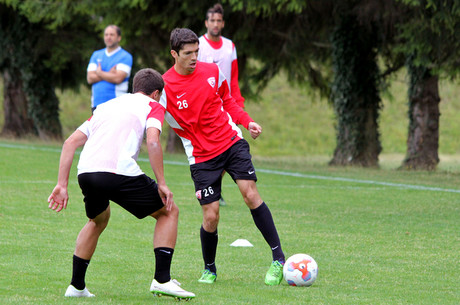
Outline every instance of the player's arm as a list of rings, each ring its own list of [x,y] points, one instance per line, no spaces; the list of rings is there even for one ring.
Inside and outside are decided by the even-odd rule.
[[[116,66],[112,67],[110,71],[107,72],[102,70],[99,64],[96,70],[94,71],[88,71],[87,74],[87,81],[90,85],[100,81],[104,80],[111,83],[118,84],[122,82],[128,75],[129,74],[124,71],[118,70],[117,71]]]
[[[158,186],[158,190],[161,197],[168,211],[171,210],[173,203],[173,195],[167,186],[165,180],[164,175],[163,156],[163,152],[160,140],[160,130],[154,127],[149,127],[146,132],[146,139],[149,158],[150,163],[153,171],[155,175]]]
[[[99,64],[100,66],[99,59],[98,61],[96,53],[97,52],[93,53],[90,59],[87,69],[87,81],[89,85],[91,85],[102,80],[96,73],[96,71]]]
[[[234,97],[230,94],[229,87],[224,75],[219,68],[219,84],[218,93],[223,103],[223,107],[225,111],[229,113],[235,123],[243,125],[247,130],[249,127],[249,123],[254,121],[249,115],[249,114],[242,109],[237,103]]]
[[[102,78],[97,75],[96,71],[87,71],[87,81],[89,85],[91,85],[102,80]]]
[[[262,127],[257,123],[238,105],[233,97],[229,92],[228,86],[225,79],[219,89],[219,94],[223,102],[224,110],[228,112],[236,124],[240,124],[247,128],[252,138],[255,139],[260,135],[262,131]],[[223,78],[223,75],[218,76]]]
[[[117,66],[113,66],[109,71],[103,71],[100,64],[99,64],[96,70],[96,75],[102,80],[115,84],[119,84],[124,81],[124,80],[128,75],[128,73],[124,71],[120,70],[117,69]]]
[[[233,98],[231,99],[226,99],[224,102],[224,108],[230,115],[236,124],[240,124],[247,128],[252,138],[255,139],[260,135],[262,131],[262,127],[251,118],[236,102]]]
[[[242,108],[244,108],[244,102],[245,100],[243,96],[242,98],[241,92],[239,87],[238,76],[239,73],[237,60],[236,58],[232,61],[231,70],[231,78],[230,82],[231,94],[235,99],[238,105]]]
[[[70,172],[75,152],[77,148],[84,145],[87,141],[87,137],[81,130],[77,130],[64,142],[61,154],[59,167],[58,180],[57,185],[56,185],[48,199],[49,207],[59,213],[61,210],[66,208],[68,200],[68,194],[67,189],[69,177]]]

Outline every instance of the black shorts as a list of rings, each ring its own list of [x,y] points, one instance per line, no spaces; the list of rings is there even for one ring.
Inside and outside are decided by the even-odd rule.
[[[190,166],[191,176],[195,185],[196,196],[201,205],[209,204],[220,199],[221,195],[222,173],[224,170],[229,173],[233,180],[252,180],[257,181],[254,167],[251,160],[249,145],[246,140],[242,139],[234,144],[226,151],[220,155],[210,160],[201,163],[197,163]]]
[[[85,173],[78,175],[78,181],[84,197],[86,213],[88,218],[93,219],[108,208],[110,200],[116,203],[135,216],[140,219],[150,215],[164,206],[158,192],[158,187],[155,181],[145,175],[136,176],[132,177],[105,172],[96,172],[92,173]]]

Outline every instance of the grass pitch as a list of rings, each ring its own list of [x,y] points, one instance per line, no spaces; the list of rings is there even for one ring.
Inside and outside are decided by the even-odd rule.
[[[224,180],[224,196],[228,205],[221,208],[217,259],[218,277],[216,285],[204,285],[197,282],[203,267],[199,237],[201,210],[194,196],[193,184],[183,155],[166,155],[165,171],[168,184],[180,209],[179,232],[172,268],[172,276],[180,281],[185,288],[198,296],[188,304],[460,304],[459,264],[460,242],[460,170],[458,166],[436,172],[402,172],[383,166],[381,170],[346,168],[331,168],[322,164],[305,162],[301,160],[269,160],[255,159],[260,193],[272,211],[286,256],[305,252],[315,258],[319,266],[319,277],[312,287],[290,287],[283,281],[279,287],[264,286],[264,276],[271,260],[271,251],[256,228],[236,186],[227,175]],[[73,250],[77,234],[86,221],[81,193],[76,180],[76,159],[73,166],[69,187],[70,201],[67,209],[58,214],[48,209],[47,198],[56,183],[60,149],[57,145],[34,145],[9,141],[0,141],[0,291],[2,304],[168,304],[176,303],[172,298],[155,298],[148,292],[154,269],[152,238],[155,223],[153,219],[138,220],[113,203],[110,222],[100,241],[87,273],[87,286],[97,298],[81,300],[64,298],[63,294],[70,281]],[[229,247],[238,238],[248,239],[255,246],[251,248]],[[144,153],[139,164],[148,175],[153,175]]]

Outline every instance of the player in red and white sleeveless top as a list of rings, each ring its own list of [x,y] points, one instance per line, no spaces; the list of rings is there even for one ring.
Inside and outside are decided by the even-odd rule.
[[[216,64],[204,63],[197,61],[199,41],[195,33],[188,29],[174,29],[171,34],[171,52],[176,64],[163,75],[165,86],[160,102],[166,109],[165,119],[181,139],[189,160],[191,175],[195,185],[195,194],[202,208],[203,214],[203,222],[200,232],[204,265],[204,270],[199,282],[213,284],[218,276],[215,261],[218,240],[217,229],[219,218],[219,199],[221,195],[222,172],[226,171],[237,184],[256,225],[272,250],[273,261],[265,278],[266,285],[278,285],[282,279],[282,270],[285,258],[270,210],[261,198],[256,186],[257,179],[249,150],[249,144],[243,139],[241,131],[235,124],[240,124],[247,128],[254,139],[260,135],[262,128],[240,107],[229,93],[229,89],[224,76]]]
[[[244,108],[244,99],[241,94],[238,82],[238,72],[237,51],[233,42],[229,39],[222,36],[222,30],[225,24],[224,18],[224,10],[220,4],[216,4],[207,11],[206,16],[205,25],[207,29],[207,33],[199,38],[199,42],[200,46],[198,56],[199,61],[217,64],[223,73],[225,77],[229,82],[230,92],[240,107]]]

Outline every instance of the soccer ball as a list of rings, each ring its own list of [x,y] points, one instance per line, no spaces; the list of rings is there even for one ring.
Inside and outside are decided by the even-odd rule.
[[[310,256],[306,254],[295,254],[287,259],[284,265],[283,270],[283,275],[288,284],[292,286],[309,286],[313,284],[317,277],[318,273],[318,267],[316,261]]]

